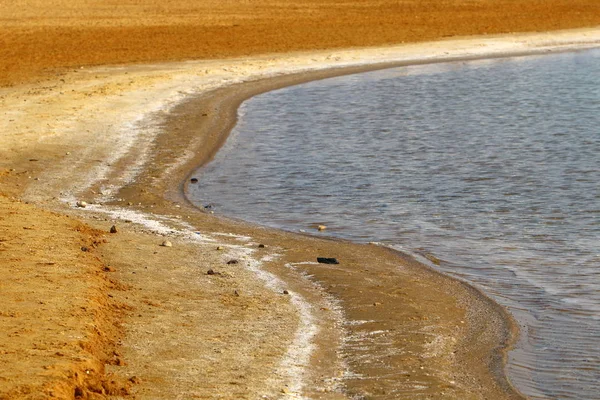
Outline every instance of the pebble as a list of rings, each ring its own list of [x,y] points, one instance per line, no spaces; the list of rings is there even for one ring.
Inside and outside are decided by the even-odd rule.
[[[198,179],[196,178],[191,178],[191,183],[198,183]]]
[[[317,257],[317,261],[318,263],[327,264],[339,264],[339,261],[335,258],[321,257]]]
[[[206,274],[209,275],[214,275],[218,274],[212,269],[209,269]]]
[[[215,249],[218,250],[223,250],[224,249],[223,246],[219,246]]]
[[[170,241],[166,240],[162,242],[161,246],[166,247],[172,247],[172,243]]]
[[[328,228],[324,225],[319,225],[317,229],[320,231],[326,230]]]
[[[231,259],[233,260],[230,260],[226,263],[229,265],[238,264],[239,261],[235,259]]]
[[[84,208],[88,205],[87,204],[85,201],[78,201],[76,204],[77,207]]]
[[[260,244],[259,243],[258,248],[264,248],[267,247],[263,244]]]
[[[281,292],[285,295],[288,295],[289,293],[289,291],[287,290],[283,290],[283,292]]]
[[[116,225],[112,225],[114,226],[111,226],[110,231],[110,233],[117,233],[118,231]]]

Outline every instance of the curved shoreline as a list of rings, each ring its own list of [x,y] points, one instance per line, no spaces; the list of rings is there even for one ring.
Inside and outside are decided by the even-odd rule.
[[[288,75],[274,78],[267,78],[217,90],[195,99],[189,99],[176,108],[172,113],[181,115],[166,122],[167,130],[178,124],[183,120],[193,125],[202,119],[202,113],[192,111],[203,107],[219,111],[210,115],[208,124],[211,128],[200,127],[201,135],[207,136],[216,132],[217,139],[210,142],[212,144],[198,152],[199,156],[196,160],[197,165],[187,173],[179,185],[170,187],[168,198],[176,202],[184,201],[192,207],[196,207],[186,194],[190,181],[196,171],[209,163],[225,142],[237,122],[239,108],[244,101],[263,93],[312,81],[390,68],[483,59],[525,56],[535,55],[540,53],[518,53],[489,57],[481,56],[444,60],[394,63],[335,69],[329,69],[313,72]],[[391,248],[383,247],[403,263],[413,265],[418,269],[424,270],[457,283],[472,296],[470,304],[463,305],[473,314],[489,314],[490,310],[501,316],[504,326],[497,328],[501,341],[492,349],[489,362],[487,366],[502,390],[510,398],[525,398],[511,383],[506,373],[506,365],[507,355],[519,339],[518,325],[508,310],[493,300],[480,289],[465,281],[438,270],[431,266],[418,261],[413,256]],[[218,216],[224,225],[234,230],[237,225],[248,225],[252,231],[253,224],[242,220],[233,219],[226,216]],[[306,234],[296,234],[292,232],[284,232],[288,235],[308,236],[312,239],[353,244],[358,244],[342,239],[329,237],[324,238]],[[478,331],[486,329],[482,316],[472,318],[471,323],[479,325],[476,329],[472,329],[468,336],[472,338],[476,336]],[[261,225],[261,228],[275,235],[282,235],[283,231]],[[473,369],[478,367],[471,362]]]
[[[207,94],[208,98],[202,97],[201,105],[211,108],[213,103],[226,99],[227,103],[227,110],[223,110],[218,106],[219,112],[214,118],[228,121],[217,129],[219,140],[207,151],[203,149],[201,157],[196,160],[197,166],[188,172],[178,187],[176,196],[173,187],[170,192],[173,199],[184,200],[189,205],[196,207],[187,194],[187,189],[190,184],[190,180],[198,170],[210,163],[216,154],[226,141],[232,130],[237,125],[239,107],[247,100],[255,96],[268,92],[309,82],[335,77],[404,66],[427,65],[439,63],[445,63],[537,55],[545,54],[547,50],[510,53],[488,56],[459,57],[442,60],[407,62],[392,62],[380,64],[326,69],[313,72],[285,75],[281,77],[260,79],[261,80],[241,84],[234,88],[224,88]],[[390,248],[391,253],[395,253],[403,260],[409,259],[420,267],[450,278],[461,283],[468,290],[485,303],[488,308],[493,309],[502,316],[506,326],[502,330],[503,341],[493,351],[489,367],[496,380],[507,393],[511,393],[526,398],[511,382],[506,371],[508,354],[515,346],[519,340],[519,327],[514,317],[506,308],[495,301],[480,289],[466,281],[439,270],[432,266],[420,262],[409,254]],[[226,223],[239,224],[252,224],[244,220],[239,220],[224,216],[220,216]],[[196,108],[195,99],[189,99],[180,107]],[[277,234],[278,229],[260,225],[262,227]],[[342,239],[329,237],[325,240],[346,241]],[[194,111],[184,111],[183,114],[192,114]],[[566,49],[561,51],[569,52],[578,50]]]
[[[501,307],[469,286],[406,258],[401,262],[387,249],[335,240],[325,240],[278,231],[200,213],[184,199],[182,184],[200,161],[207,162],[224,141],[237,116],[237,108],[245,96],[302,81],[371,69],[389,67],[393,64],[355,66],[345,70],[327,70],[273,78],[274,72],[248,72],[243,80],[267,75],[267,79],[243,84],[245,93],[238,84],[213,91],[204,88],[200,93],[172,94],[187,85],[203,81],[188,76],[201,76],[202,63],[184,63],[133,69],[126,71],[141,81],[128,92],[121,89],[132,112],[122,111],[123,131],[105,128],[110,123],[100,115],[95,119],[82,112],[82,123],[91,130],[91,141],[99,133],[108,132],[109,139],[119,138],[122,133],[131,134],[125,142],[107,143],[106,149],[94,147],[87,152],[77,152],[67,160],[56,156],[80,141],[82,135],[67,130],[49,144],[60,147],[34,171],[41,179],[33,182],[14,177],[24,188],[14,190],[39,205],[82,216],[51,198],[59,197],[68,201],[84,197],[106,205],[95,207],[99,215],[113,209],[112,221],[119,221],[117,212],[133,209],[151,219],[175,216],[189,221],[182,231],[193,235],[194,227],[214,238],[220,232],[234,233],[232,238],[223,241],[240,250],[235,237],[250,236],[254,242],[267,244],[272,257],[261,256],[262,269],[281,278],[293,291],[322,308],[312,310],[320,325],[320,335],[316,340],[317,349],[304,369],[313,373],[306,378],[304,395],[326,398],[323,393],[305,392],[323,376],[335,378],[336,369],[345,361],[356,376],[346,375],[342,381],[346,386],[344,396],[368,393],[385,397],[388,389],[398,384],[397,389],[427,395],[444,394],[452,398],[502,397],[523,398],[515,392],[499,367],[506,351],[498,349],[498,344],[512,344],[506,338],[512,330]],[[50,145],[33,141],[24,145],[7,159],[19,168],[28,163],[16,157],[33,159],[41,147],[47,151]],[[98,113],[89,104],[114,107],[117,101],[101,92],[100,100],[74,98],[74,104],[88,105],[90,113]],[[323,253],[343,260],[341,269],[316,265],[312,260]],[[338,299],[346,324],[340,327],[337,315],[329,315],[330,299]],[[102,168],[101,179],[89,174],[77,175],[77,169],[88,168],[93,175],[97,159],[112,164]],[[488,318],[504,326],[484,337],[477,334]],[[103,188],[107,183],[114,184],[119,200],[107,203]],[[303,64],[286,69],[284,61],[279,68],[283,73],[310,69],[310,54]],[[386,365],[364,365],[362,345],[375,360],[386,359]],[[496,56],[547,52],[549,48],[535,49],[529,50],[504,51]],[[123,70],[99,79],[100,86],[114,78],[121,82]],[[158,99],[148,96],[138,105],[140,87],[158,95]],[[389,381],[383,373],[402,367],[402,374]],[[417,388],[414,383],[423,380],[430,383],[429,389]],[[450,58],[442,55],[445,42],[441,42],[438,56],[443,63]],[[169,227],[178,222],[170,219],[163,233],[170,236]],[[287,309],[290,304],[276,303],[275,311]],[[320,359],[333,361],[334,366],[319,365]],[[205,117],[194,104],[209,108]],[[389,353],[390,343],[393,350],[406,349],[404,354]],[[84,89],[90,84],[84,80],[74,82]],[[455,59],[489,58],[483,54]],[[408,334],[398,331],[398,325],[406,326]],[[479,303],[478,315],[468,314]],[[168,104],[165,111],[153,103]],[[379,377],[374,382],[367,382],[367,376]],[[68,121],[63,109],[56,112]],[[40,116],[40,121],[47,124],[48,116]],[[215,87],[226,84],[219,77]],[[104,74],[108,69],[97,69],[95,73]],[[132,115],[140,122],[131,125]],[[481,372],[481,365],[493,366]],[[324,61],[330,56],[319,52]],[[414,60],[396,62],[415,64]],[[145,136],[148,126],[153,130]]]

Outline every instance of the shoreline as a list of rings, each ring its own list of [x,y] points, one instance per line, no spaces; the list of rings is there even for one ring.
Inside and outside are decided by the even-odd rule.
[[[408,286],[402,290],[417,299],[420,291],[436,282],[436,290],[448,284],[444,300],[453,297],[470,305],[462,314],[457,304],[450,320],[438,324],[447,328],[436,335],[442,342],[431,353],[438,351],[446,353],[431,355],[431,361],[441,362],[447,370],[459,366],[463,369],[451,377],[441,370],[431,370],[429,364],[420,357],[385,353],[385,346],[362,337],[360,343],[369,347],[373,354],[384,354],[395,360],[384,366],[367,367],[361,376],[383,376],[381,371],[409,364],[413,369],[403,376],[404,391],[412,381],[423,379],[430,383],[434,393],[445,393],[452,398],[477,398],[477,394],[503,392],[506,398],[521,398],[506,379],[503,364],[508,347],[515,342],[514,327],[505,309],[469,285],[430,269],[403,255],[398,266],[397,256],[384,255],[391,251],[342,241],[307,237],[199,213],[184,196],[185,186],[198,165],[208,162],[224,142],[237,119],[237,109],[244,99],[279,87],[344,74],[391,67],[393,65],[415,65],[415,60],[403,60],[381,65],[357,65],[346,69],[310,71],[310,68],[323,68],[332,52],[310,53],[302,63],[297,54],[279,57],[279,64],[272,57],[259,58],[259,60],[235,60],[230,67],[215,66],[214,62],[170,63],[163,66],[103,67],[91,72],[86,71],[82,82],[71,83],[85,89],[99,85],[105,88],[96,94],[74,99],[72,104],[95,104],[87,110],[99,113],[95,108],[108,102],[109,109],[124,95],[127,107],[134,103],[133,111],[121,110],[120,119],[107,121],[100,116],[81,119],[91,130],[88,141],[102,132],[114,139],[123,132],[130,134],[125,141],[95,143],[102,146],[85,153],[81,147],[74,147],[80,139],[76,133],[77,120],[71,130],[65,129],[59,135],[48,135],[45,144],[25,134],[26,141],[18,145],[9,141],[8,151],[17,151],[8,157],[6,165],[14,166],[15,173],[8,172],[2,187],[10,195],[21,197],[42,207],[85,218],[87,223],[99,224],[106,229],[107,223],[122,223],[125,218],[135,222],[133,210],[156,222],[157,216],[177,216],[161,223],[167,224],[163,234],[171,236],[167,227],[179,224],[181,232],[201,230],[200,236],[220,240],[202,242],[211,249],[221,240],[240,254],[238,257],[256,274],[257,269],[282,279],[282,283],[266,291],[276,295],[283,287],[294,287],[292,293],[298,293],[295,315],[300,313],[298,304],[323,304],[320,310],[308,307],[309,316],[288,321],[301,327],[303,318],[305,324],[317,323],[319,332],[311,335],[315,347],[308,364],[303,362],[304,383],[291,383],[288,392],[306,396],[306,390],[317,382],[316,371],[327,377],[336,377],[336,372],[346,363],[353,374],[362,367],[358,361],[360,351],[344,343],[345,338],[358,337],[360,329],[355,326],[335,326],[346,321],[364,321],[363,316],[381,313],[381,320],[369,328],[373,332],[385,331],[386,340],[396,341],[400,336],[387,324],[393,318],[429,318],[436,308],[414,303],[408,316],[390,305],[390,293],[383,293],[378,285],[403,285],[402,280],[416,274],[413,291]],[[307,393],[321,398],[344,398],[337,395],[368,393],[385,396],[392,382],[386,382],[382,387],[376,383],[365,383],[365,379],[355,379],[352,374],[334,379],[329,392]],[[484,338],[477,354],[468,354],[467,347],[476,347],[474,334],[485,325],[484,320],[491,312],[505,322],[497,322],[509,327]],[[95,216],[102,215],[102,209],[115,211],[108,221],[94,221],[89,212],[65,208],[79,198],[107,206],[98,206],[91,204],[90,209],[99,208]],[[326,268],[306,262],[322,252],[337,254],[344,260],[344,270]],[[558,50],[571,51],[564,46],[600,46],[600,29],[585,30],[596,35],[596,38],[573,45],[578,36],[556,39]],[[332,64],[359,63],[352,53],[383,54],[390,48],[335,51],[341,57]],[[37,171],[31,168],[25,170],[40,179],[33,182],[16,175],[30,163],[43,145],[47,152],[50,149],[47,157],[42,157]],[[238,238],[251,237],[251,243],[268,243],[271,254],[252,259],[255,248],[243,250]],[[473,48],[462,49],[464,41],[458,41],[458,54],[451,61],[489,57]],[[415,327],[411,337],[420,344],[406,345],[412,353],[420,349],[422,353],[429,339],[420,337]],[[179,91],[203,77],[210,82],[203,89],[181,94]],[[157,227],[139,225],[126,235],[151,232],[156,241]],[[377,281],[368,294],[356,293],[358,282]],[[130,76],[127,79],[140,79],[132,89],[122,89],[123,71]],[[515,50],[512,54],[502,47],[493,57],[506,57],[526,53],[527,50]],[[278,310],[289,309],[288,300],[281,300],[279,295],[274,301]],[[444,53],[444,44],[452,41],[437,42],[429,45],[438,46],[438,57],[452,56]],[[272,384],[271,393],[294,376],[285,376]],[[486,382],[487,388],[482,388],[470,381],[469,374],[481,374],[476,381]],[[427,54],[423,44],[394,47],[395,49],[418,49]],[[122,132],[105,126],[111,123],[127,124]],[[477,371],[477,366],[494,364],[490,368],[492,379],[486,371]],[[14,107],[15,115],[27,117],[27,109]],[[318,364],[319,358],[335,361],[331,367]],[[75,165],[75,172],[80,172],[88,166],[89,174],[65,173]],[[428,319],[413,322],[420,327],[431,326]],[[426,57],[421,63],[448,62],[448,59],[433,60]],[[252,70],[253,63],[265,62],[266,67]],[[533,47],[532,52],[544,53],[552,49]],[[271,76],[300,69],[297,75]],[[125,358],[137,359],[131,346]],[[468,328],[456,326],[456,321],[467,320]],[[214,76],[205,72],[205,65],[218,72]],[[54,110],[59,117],[67,107],[60,106]],[[288,331],[285,341],[291,345],[295,343]],[[42,89],[40,98],[48,100],[52,98]],[[218,232],[234,233],[230,238],[218,236]],[[49,121],[48,114],[37,118],[42,123]],[[375,259],[382,264],[373,267],[368,259]],[[96,169],[97,160],[104,160],[102,169]],[[102,257],[119,258],[109,251]],[[152,89],[158,94],[158,99],[146,92]],[[279,349],[278,354],[287,354],[290,348]],[[256,81],[241,83],[241,81],[267,76]],[[12,96],[9,90],[0,91],[0,95]],[[64,157],[64,149],[72,149],[69,157]],[[249,65],[249,70],[240,72],[241,65]],[[450,332],[458,328],[463,337]],[[341,383],[347,388],[341,392],[337,388]],[[325,307],[332,315],[322,316]],[[175,144],[170,133],[177,132]],[[147,103],[134,104],[145,97]],[[91,177],[101,171],[100,179]],[[313,57],[322,57],[311,65]],[[459,349],[457,357],[450,349]],[[285,65],[295,59],[296,65]],[[97,73],[101,78],[88,78]],[[408,295],[395,293],[402,299]],[[221,68],[232,68],[232,71],[222,71]],[[122,371],[113,371],[115,374],[127,374]],[[476,44],[480,38],[469,39]],[[120,200],[107,201],[111,196]],[[468,316],[477,309],[479,314]],[[128,278],[120,276],[119,279],[126,281]],[[53,109],[46,110],[51,116]]]
[[[409,66],[514,57],[523,57],[544,54],[545,52],[529,52],[496,55],[492,57],[480,56],[441,60],[377,64],[329,69],[267,78],[240,84],[235,87],[219,89],[197,99],[190,99],[179,105],[183,111],[175,109],[173,113],[182,115],[166,123],[171,128],[177,124],[179,118],[188,120],[192,118],[192,124],[198,123],[193,111],[201,106],[220,109],[221,113],[210,116],[216,119],[227,121],[217,129],[219,139],[207,152],[203,148],[200,158],[196,160],[197,166],[188,172],[177,188],[173,185],[168,193],[173,201],[183,201],[200,212],[205,212],[193,203],[186,194],[191,179],[197,171],[210,163],[230,135],[231,131],[237,124],[239,107],[248,99],[267,92],[318,80],[379,70]],[[478,298],[486,307],[501,315],[505,326],[499,329],[502,342],[493,350],[489,367],[497,382],[508,395],[517,398],[525,398],[510,381],[506,372],[506,364],[509,352],[519,340],[519,331],[518,324],[510,312],[482,291],[465,280],[440,271],[433,266],[417,260],[414,256],[388,246],[380,246],[403,262],[416,265],[418,269],[422,269],[459,283],[473,296]],[[280,235],[284,232],[289,235],[306,237],[317,240],[346,243],[352,245],[359,245],[349,240],[330,236],[324,237],[308,233],[297,233],[222,215],[215,217],[222,220],[227,225],[257,226],[275,235]],[[201,135],[208,135],[209,129],[201,128]],[[227,106],[222,106],[223,98],[227,100]],[[484,324],[480,322],[480,329],[485,330]],[[213,107],[213,103],[218,103],[220,107]],[[481,314],[482,310],[470,310]],[[470,304],[464,307],[474,307]],[[469,335],[475,335],[474,331]]]

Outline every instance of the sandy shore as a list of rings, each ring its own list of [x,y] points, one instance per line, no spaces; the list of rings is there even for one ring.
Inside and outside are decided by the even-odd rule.
[[[299,82],[387,66],[553,52],[600,46],[600,28],[550,33],[492,36],[363,49],[302,52],[222,60],[194,61],[63,70],[52,80],[0,89],[3,117],[0,121],[0,264],[4,269],[0,314],[0,371],[0,398],[119,398],[132,395],[141,398],[433,398],[484,399],[521,398],[503,375],[504,351],[514,342],[516,331],[507,313],[473,288],[435,272],[405,256],[374,245],[362,245],[279,232],[221,218],[194,209],[183,196],[183,183],[195,167],[210,160],[234,125],[239,102],[257,93]],[[315,264],[316,256],[337,257],[340,265]],[[75,206],[79,200],[89,203],[85,208]],[[160,246],[167,239],[173,246]]]
[[[0,85],[29,81],[33,78],[51,78],[63,68],[119,63],[136,63],[198,59],[216,59],[309,50],[374,46],[429,41],[460,35],[488,35],[518,32],[538,32],[596,26],[600,25],[600,4],[595,0],[448,0],[444,1],[398,0],[296,0],[292,2],[277,0],[252,0],[242,1],[220,0],[128,0],[105,2],[82,0],[14,0],[0,3]]]

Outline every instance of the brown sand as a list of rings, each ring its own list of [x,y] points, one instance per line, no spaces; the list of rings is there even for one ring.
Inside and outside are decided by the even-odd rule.
[[[596,1],[336,3],[205,2],[200,6],[182,2],[98,2],[26,1],[3,3],[0,10],[0,84],[15,86],[0,93],[4,114],[12,128],[0,142],[0,267],[3,273],[0,318],[0,399],[27,398],[229,398],[290,397],[296,392],[319,398],[518,398],[502,374],[502,352],[515,336],[503,310],[469,287],[431,271],[411,259],[382,248],[277,232],[220,219],[191,208],[182,197],[179,184],[194,166],[211,158],[235,121],[235,108],[243,98],[274,87],[320,76],[313,74],[234,87],[194,99],[172,111],[152,146],[149,158],[137,180],[117,194],[125,208],[172,217],[163,223],[176,231],[184,220],[216,242],[197,242],[101,214],[69,209],[56,200],[84,172],[108,160],[100,136],[90,137],[83,128],[78,139],[46,131],[60,131],[61,119],[85,118],[85,104],[96,105],[100,99],[152,84],[157,77],[132,81],[96,75],[99,84],[63,71],[65,66],[231,56],[268,52],[420,41],[442,36],[597,25],[600,17]],[[274,291],[251,270],[257,264],[282,280]],[[343,260],[337,267],[303,263],[324,254]],[[75,169],[54,177],[51,172],[72,159]],[[188,149],[196,155],[174,169],[169,167]],[[50,95],[73,86],[69,100]],[[45,84],[17,85],[44,77]],[[174,247],[161,247],[166,234]],[[22,197],[35,200],[35,205],[18,201]],[[81,198],[92,199],[97,195],[90,191]],[[206,116],[191,111],[206,108]],[[117,223],[118,233],[107,233]],[[49,79],[58,72],[61,81]],[[234,257],[238,264],[225,264]]]
[[[431,40],[451,36],[552,30],[596,26],[600,24],[600,3],[595,0],[370,0],[359,1],[337,0],[321,1],[299,0],[286,2],[279,0],[205,0],[201,1],[179,0],[168,1],[146,0],[98,1],[82,0],[19,0],[0,3],[0,85],[13,84],[41,76],[51,76],[55,69],[103,64],[228,57],[301,50],[381,45]]]

